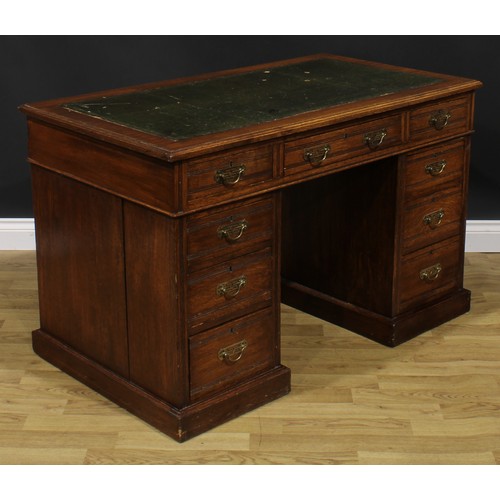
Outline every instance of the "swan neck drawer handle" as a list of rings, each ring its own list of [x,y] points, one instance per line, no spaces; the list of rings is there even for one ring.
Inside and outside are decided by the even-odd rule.
[[[244,340],[226,347],[222,348],[218,351],[218,359],[229,365],[234,364],[242,358],[244,352],[248,346],[248,342],[244,339]]]
[[[225,186],[232,186],[238,183],[242,178],[246,170],[246,166],[244,164],[238,165],[233,165],[231,161],[229,167],[222,169],[217,170],[215,174],[214,178],[216,182]]]
[[[319,147],[309,148],[304,151],[304,160],[309,162],[312,167],[316,167],[320,166],[323,161],[327,158],[329,152],[330,152],[331,148],[329,144],[324,145]]]
[[[432,266],[421,270],[419,274],[421,280],[428,282],[431,282],[436,280],[439,276],[441,271],[442,271],[442,266],[438,263]]]
[[[451,113],[447,111],[443,110],[439,110],[432,114],[429,119],[429,125],[437,130],[441,130],[445,128],[448,124],[451,117]]]

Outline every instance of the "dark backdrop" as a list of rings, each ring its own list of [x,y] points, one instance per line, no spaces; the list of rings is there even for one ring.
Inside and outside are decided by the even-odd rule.
[[[500,219],[500,173],[496,151],[500,118],[500,37],[494,36],[76,36],[2,36],[0,40],[0,135],[2,139],[0,171],[0,218],[32,217],[31,194],[26,145],[27,140],[25,118],[17,109],[18,105],[27,102],[67,96],[141,83],[266,62],[321,52],[326,52],[478,79],[484,82],[484,88],[477,93],[475,127],[477,132],[473,139],[468,219]]]

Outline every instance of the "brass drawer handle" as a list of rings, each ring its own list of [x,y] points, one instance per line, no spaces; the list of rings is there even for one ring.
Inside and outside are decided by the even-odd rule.
[[[442,267],[440,263],[438,263],[432,266],[421,270],[419,274],[421,280],[429,282],[431,282],[437,279],[442,269]]]
[[[445,213],[443,209],[439,209],[439,210],[428,214],[423,217],[423,223],[433,229],[437,228],[441,223],[444,217]]]
[[[240,360],[245,350],[248,346],[248,342],[246,340],[242,340],[242,341],[220,349],[218,353],[218,359],[229,365],[233,364]]]
[[[236,184],[240,181],[244,174],[246,170],[245,164],[237,165],[233,165],[231,161],[229,167],[222,169],[217,170],[214,177],[216,182],[225,186],[231,186]]]
[[[429,119],[429,125],[437,130],[441,130],[448,125],[449,120],[452,114],[444,110],[439,110],[432,114]]]
[[[216,288],[216,292],[218,296],[223,296],[226,298],[232,298],[236,296],[246,284],[248,279],[243,275],[239,277],[230,281],[218,284]]]
[[[330,152],[331,148],[329,144],[324,145],[319,147],[304,149],[304,160],[309,162],[312,167],[316,167],[320,166],[323,161],[327,158],[329,152]]]
[[[364,136],[364,143],[368,145],[369,148],[373,150],[379,147],[382,143],[387,135],[387,129],[384,128],[380,130],[372,132],[366,133]]]
[[[217,230],[217,234],[220,239],[224,239],[228,242],[234,242],[240,239],[245,231],[248,227],[247,221],[243,219],[239,221],[234,222],[224,225],[220,226]]]
[[[446,160],[440,160],[440,161],[432,163],[429,164],[425,166],[425,172],[430,175],[433,176],[437,176],[441,174],[444,170],[447,164]]]

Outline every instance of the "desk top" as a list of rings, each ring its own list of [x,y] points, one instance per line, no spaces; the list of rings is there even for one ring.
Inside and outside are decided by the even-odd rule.
[[[254,125],[338,105],[381,96],[438,82],[443,79],[424,75],[324,57],[281,66],[264,68],[233,75],[221,76],[174,85],[166,85],[119,95],[108,96],[66,104],[66,108],[146,132],[176,140],[180,140]]]
[[[302,131],[381,113],[478,88],[482,84],[474,80],[420,71],[324,54],[163,82],[149,84],[26,105],[20,109],[33,117],[153,156],[173,161],[208,152],[288,135]]]

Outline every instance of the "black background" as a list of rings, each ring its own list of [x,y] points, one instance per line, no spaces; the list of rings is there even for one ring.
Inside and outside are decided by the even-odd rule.
[[[1,156],[0,171],[0,218],[32,217],[30,181],[26,147],[27,139],[25,117],[16,108],[22,103],[74,95],[142,83],[267,62],[321,52],[325,52],[477,79],[484,83],[484,88],[478,91],[476,101],[475,134],[473,138],[468,219],[500,219],[500,170],[496,154],[500,139],[497,125],[500,121],[500,36],[353,36],[4,36],[0,38],[0,117]]]

